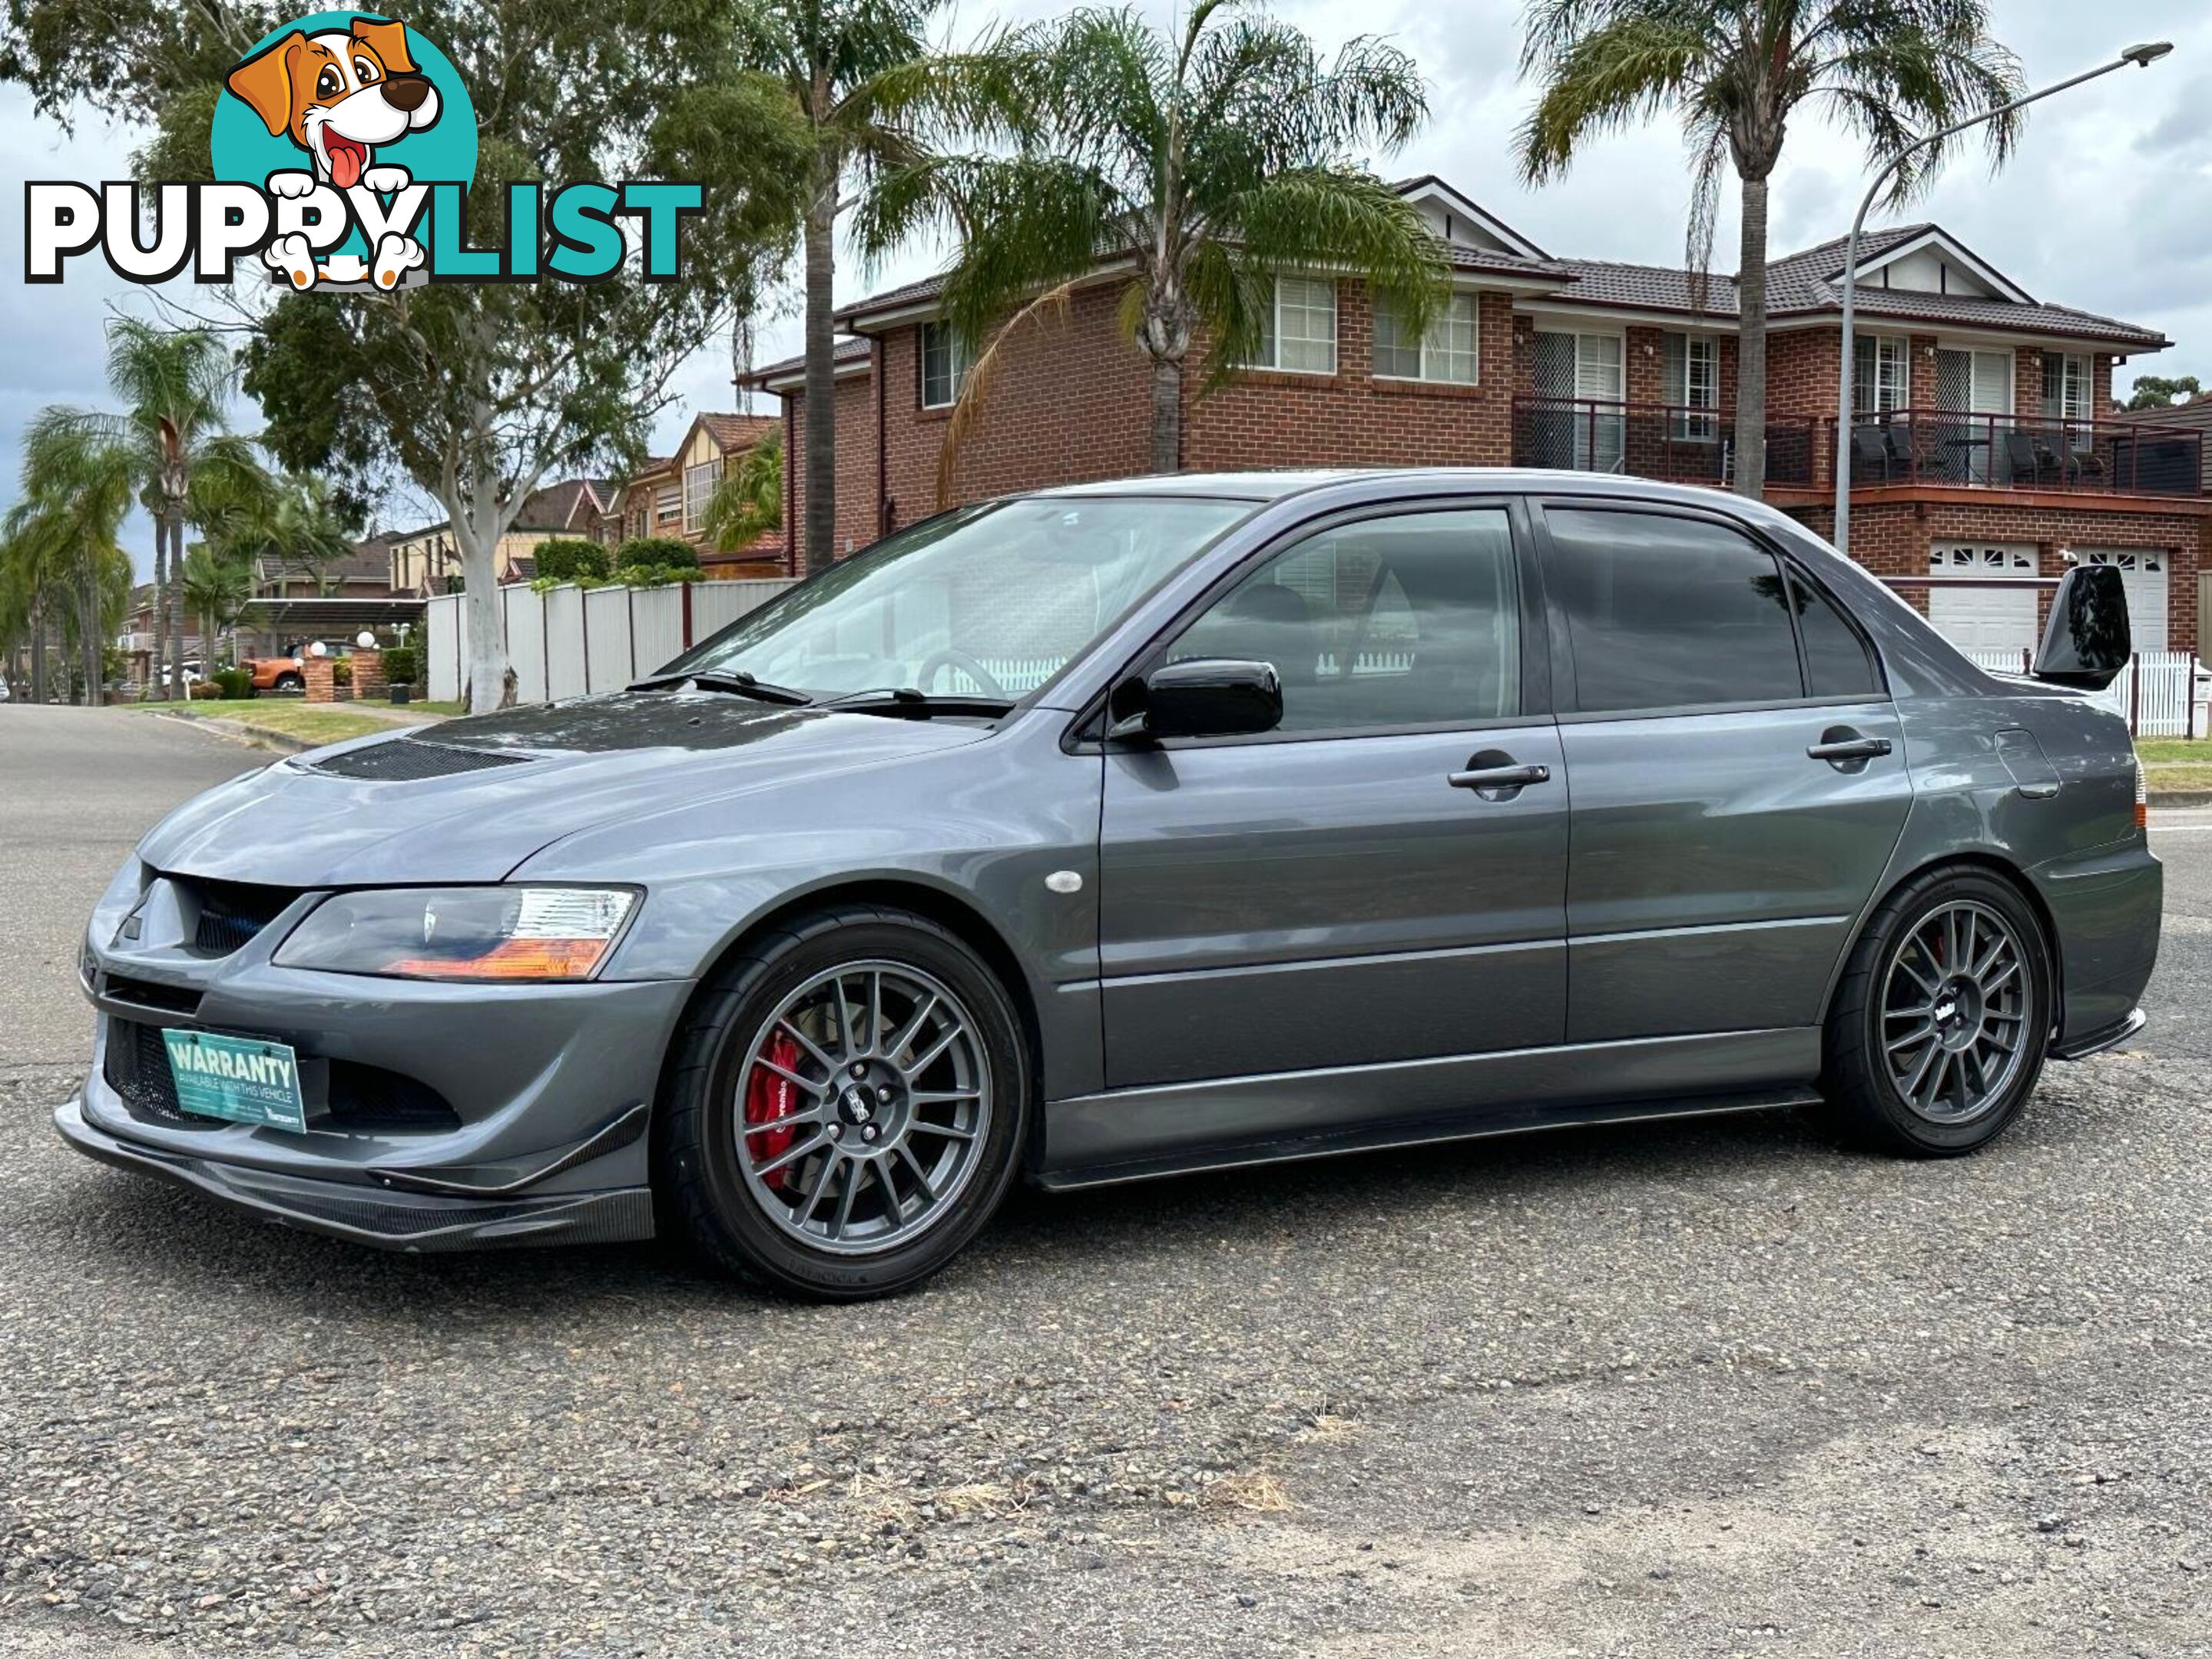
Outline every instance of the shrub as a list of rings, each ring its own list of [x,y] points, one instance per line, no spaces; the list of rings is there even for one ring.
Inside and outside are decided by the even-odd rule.
[[[334,686],[349,686],[353,680],[352,664],[349,659],[340,658],[332,664],[332,682]]]
[[[606,580],[611,568],[607,550],[598,544],[577,538],[556,538],[538,542],[533,550],[537,579],[557,585],[585,579]]]
[[[413,647],[396,647],[383,652],[383,660],[387,683],[392,685],[410,685],[415,683],[418,669],[417,652]]]
[[[252,691],[252,675],[241,668],[224,668],[216,671],[211,678],[222,697],[231,700],[240,700],[251,697]]]
[[[696,569],[698,566],[696,550],[688,543],[674,537],[634,538],[622,544],[616,552],[616,566],[623,571],[635,568]]]
[[[190,686],[189,696],[191,700],[213,700],[220,698],[225,695],[222,687],[212,681],[204,679],[196,681]]]

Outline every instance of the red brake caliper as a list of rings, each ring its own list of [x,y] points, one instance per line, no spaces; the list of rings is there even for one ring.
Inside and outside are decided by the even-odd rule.
[[[768,1068],[770,1064],[796,1073],[801,1058],[799,1044],[791,1035],[778,1030],[771,1036],[760,1058],[769,1064],[756,1064],[746,1091],[744,1117],[749,1132],[745,1138],[749,1156],[755,1164],[769,1162],[787,1150],[796,1137],[796,1127],[753,1132],[755,1126],[775,1123],[795,1113],[797,1088],[788,1079]],[[770,1188],[780,1191],[787,1184],[790,1165],[771,1172],[763,1179]]]

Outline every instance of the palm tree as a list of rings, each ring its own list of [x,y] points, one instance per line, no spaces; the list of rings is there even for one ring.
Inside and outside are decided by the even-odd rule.
[[[719,551],[737,552],[781,525],[785,459],[781,427],[771,427],[730,465],[706,507],[703,527],[710,544]]]
[[[744,70],[787,106],[809,136],[812,165],[803,191],[805,398],[810,412],[834,408],[834,296],[836,219],[858,199],[847,190],[857,179],[865,188],[887,169],[913,161],[923,147],[917,124],[933,106],[926,27],[945,0],[752,0],[737,14],[738,51]],[[805,545],[807,570],[824,568],[835,559],[836,458],[834,419],[810,418],[806,423]]]
[[[187,552],[179,568],[179,585],[185,611],[200,621],[207,668],[211,672],[215,665],[216,641],[220,635],[235,624],[254,599],[255,576],[252,564],[246,559],[227,555],[211,546],[197,543]]]
[[[1638,124],[1671,107],[1680,115],[1693,156],[1688,261],[1700,278],[1710,266],[1723,167],[1732,165],[1740,182],[1739,350],[1735,404],[1735,483],[1740,492],[1758,497],[1765,484],[1767,191],[1792,117],[1803,108],[1823,110],[1865,141],[1872,166],[1893,160],[1924,134],[2016,97],[2025,87],[2014,55],[1990,38],[1984,0],[1530,0],[1521,70],[1540,82],[1540,96],[1518,135],[1519,165],[1525,182],[1537,185],[1563,173],[1586,138]],[[1942,166],[1948,144],[1936,144],[1900,167],[1887,200],[1905,201]],[[2018,112],[1993,119],[1985,128],[1994,164],[2001,164],[2018,139]]]
[[[880,250],[927,224],[961,235],[962,247],[942,298],[957,338],[989,344],[974,358],[939,465],[942,494],[959,440],[987,393],[1000,346],[1024,322],[1044,319],[1107,259],[1127,257],[1133,266],[1121,295],[1121,323],[1151,364],[1150,465],[1164,473],[1181,465],[1183,370],[1200,330],[1211,337],[1208,385],[1258,355],[1277,271],[1325,269],[1362,279],[1419,334],[1431,323],[1448,294],[1444,252],[1413,207],[1354,159],[1361,151],[1395,152],[1426,118],[1423,82],[1408,57],[1375,40],[1353,40],[1328,64],[1303,33],[1230,0],[1197,0],[1179,37],[1159,32],[1131,9],[1085,9],[1007,35],[986,63],[987,72],[1011,75],[1022,116],[1013,152],[923,156],[886,176],[861,221],[863,245]],[[999,106],[994,88],[969,100],[981,112]]]
[[[247,440],[228,430],[228,404],[235,384],[235,366],[215,334],[204,329],[162,330],[137,319],[116,318],[108,325],[106,373],[110,389],[125,407],[120,413],[50,407],[34,422],[33,442],[42,437],[58,465],[73,450],[82,463],[100,451],[120,457],[155,526],[154,665],[151,695],[166,698],[182,688],[181,639],[171,573],[181,564],[185,523],[196,516],[192,503],[237,505],[264,488],[264,475]]]
[[[132,477],[126,456],[114,446],[82,445],[57,434],[49,412],[34,419],[27,435],[21,475],[22,495],[0,526],[0,567],[33,630],[34,700],[45,696],[43,653],[48,631],[57,624],[76,659],[88,702],[97,701],[103,678],[105,650],[127,606],[131,578],[130,562],[117,544],[120,526],[132,503]]]
[[[298,574],[313,581],[319,596],[328,594],[331,567],[350,552],[356,544],[347,516],[336,502],[326,479],[285,474],[258,490],[249,489],[241,500],[228,500],[217,490],[197,503],[197,522],[208,536],[210,549],[225,559],[246,563],[252,575],[252,560],[265,556],[275,567],[280,579]]]

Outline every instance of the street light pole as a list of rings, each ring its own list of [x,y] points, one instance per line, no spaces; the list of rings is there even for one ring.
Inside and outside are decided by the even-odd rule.
[[[2173,51],[2170,41],[2131,46],[2110,62],[1924,136],[1893,157],[1875,177],[1862,200],[1850,230],[1843,281],[1839,382],[1834,472],[1833,545],[1848,556],[1850,529],[1850,464],[1854,396],[1855,345],[1854,334],[1856,276],[1864,222],[1878,194],[1908,158],[1954,135],[2129,65],[2145,67]]]

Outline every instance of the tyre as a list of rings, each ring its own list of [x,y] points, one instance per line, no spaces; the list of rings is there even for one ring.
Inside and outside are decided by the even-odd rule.
[[[303,676],[295,673],[285,673],[278,676],[275,680],[273,689],[280,692],[295,692],[305,690]]]
[[[666,1066],[653,1130],[654,1186],[664,1230],[713,1266],[794,1296],[851,1301],[901,1291],[933,1273],[964,1247],[1000,1206],[1021,1163],[1032,1084],[1029,1051],[1012,1000],[989,966],[951,933],[920,915],[871,906],[836,906],[799,919],[752,941],[702,986]]]
[[[2039,920],[2016,888],[1991,872],[1955,866],[1928,872],[1906,884],[1876,911],[1851,953],[1826,1024],[1822,1090],[1838,1127],[1860,1143],[1906,1157],[1946,1157],[1975,1152],[2001,1133],[2025,1106],[2040,1075],[2052,1023],[2051,956]]]

